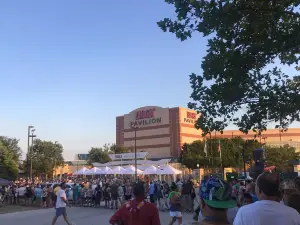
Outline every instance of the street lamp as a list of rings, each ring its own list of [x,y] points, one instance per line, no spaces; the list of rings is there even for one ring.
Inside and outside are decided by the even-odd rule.
[[[34,135],[35,129],[32,129],[31,131],[31,135],[28,137],[31,137],[31,142],[30,157],[30,177],[33,182],[33,176],[32,169],[33,163],[32,165],[32,160],[33,146],[33,140],[35,136],[36,138],[36,135]]]
[[[30,174],[29,162],[30,148],[30,133],[32,128],[33,128],[35,127],[31,125],[29,126],[28,127],[28,136],[27,134],[28,139],[27,154],[27,164],[26,162],[27,166],[27,174],[29,178]]]
[[[134,142],[134,152],[135,158],[134,156],[135,162],[135,179],[137,182],[137,150],[136,146],[137,148],[136,143],[136,135],[138,128],[138,126],[133,123],[132,125],[131,123],[131,127],[134,131],[134,135],[135,133],[134,138],[135,136],[134,140],[135,144]]]

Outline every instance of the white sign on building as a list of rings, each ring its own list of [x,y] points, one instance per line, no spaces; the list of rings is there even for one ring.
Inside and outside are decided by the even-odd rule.
[[[120,160],[126,160],[135,159],[135,153],[125,153],[121,154],[109,154],[109,156],[113,161]],[[138,159],[143,159],[149,155],[149,153],[147,152],[137,152],[136,154]]]

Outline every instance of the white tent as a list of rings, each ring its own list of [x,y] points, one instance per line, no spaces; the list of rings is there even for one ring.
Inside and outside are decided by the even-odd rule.
[[[158,170],[159,171],[156,167],[152,165],[152,166],[147,167],[144,171],[144,173],[145,175],[158,174]]]
[[[114,168],[110,171],[109,170],[109,174],[123,174],[123,170],[124,171],[126,170],[120,166],[118,166]]]
[[[91,169],[87,172],[86,176],[87,175],[98,175],[102,174],[102,170],[96,167],[95,167]]]
[[[107,167],[105,167],[102,169],[101,170],[102,173],[100,174],[111,174],[109,173],[113,170],[112,169],[106,166]]]
[[[122,172],[124,173],[122,174],[126,174],[133,175],[135,174],[135,167],[131,166],[130,166]],[[143,174],[143,171],[142,171],[138,169],[137,170],[137,174]]]
[[[175,175],[183,173],[181,171],[176,169],[173,167],[169,165],[167,165],[164,167],[160,170],[159,169],[157,174],[164,175]]]
[[[85,167],[82,168],[74,173],[74,175],[87,175],[87,174],[89,171],[89,169]]]

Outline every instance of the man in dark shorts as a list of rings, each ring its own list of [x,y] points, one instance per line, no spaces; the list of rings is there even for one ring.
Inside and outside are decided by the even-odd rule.
[[[62,215],[65,221],[68,225],[72,225],[69,221],[67,216],[66,207],[68,205],[69,205],[67,201],[65,190],[66,188],[66,185],[64,181],[60,186],[60,189],[57,194],[56,209],[56,214],[53,219],[52,221],[52,225],[54,225],[56,222],[57,218],[61,216]]]

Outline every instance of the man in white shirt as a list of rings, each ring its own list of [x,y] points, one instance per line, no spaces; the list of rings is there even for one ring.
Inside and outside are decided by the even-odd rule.
[[[277,173],[265,172],[258,177],[256,184],[255,190],[258,197],[260,201],[256,201],[255,203],[244,206],[239,209],[234,221],[233,225],[291,225],[300,225],[300,214],[296,210],[292,208],[279,203],[281,198],[281,194],[279,188],[280,183],[280,179]]]
[[[68,204],[66,195],[65,191],[66,187],[66,185],[64,181],[60,186],[60,189],[57,194],[56,209],[56,214],[53,219],[52,224],[53,225],[56,223],[57,218],[61,216],[61,214],[64,218],[64,219],[68,225],[72,225],[68,220],[66,211],[66,207]]]

